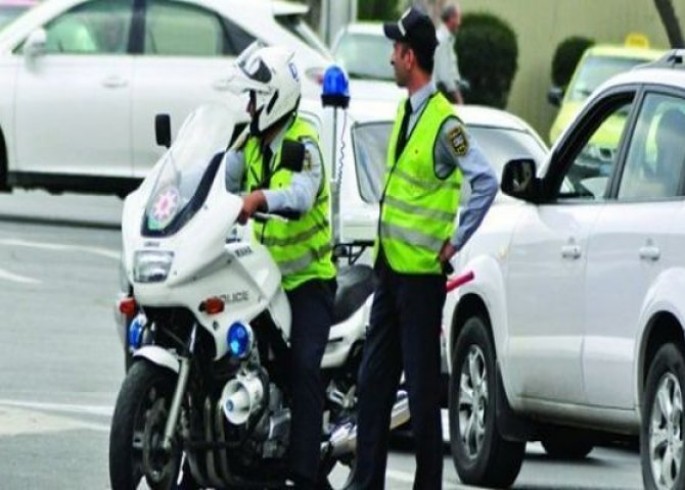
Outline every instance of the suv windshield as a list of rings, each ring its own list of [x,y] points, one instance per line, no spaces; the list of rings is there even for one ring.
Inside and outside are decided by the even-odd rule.
[[[178,138],[164,156],[146,207],[142,232],[143,236],[169,236],[180,230],[194,215],[204,202],[222,160],[223,154],[230,140],[234,125],[234,116],[226,107],[219,105],[205,105],[194,111],[185,121],[179,132]]]
[[[310,28],[299,14],[295,15],[291,14],[292,15],[277,15],[275,18],[278,23],[292,34],[323,55],[327,58],[330,58],[330,53],[326,47],[321,41],[315,32]]]
[[[10,23],[21,14],[28,9],[28,5],[23,5],[19,6],[0,6],[0,29],[1,29]]]
[[[334,56],[345,68],[351,78],[394,81],[394,72],[389,60],[392,52],[392,43],[382,35],[351,33],[347,32],[341,37],[335,48]]]
[[[571,85],[568,90],[569,94],[569,101],[583,102],[599,85],[613,76],[629,70],[638,65],[647,62],[647,60],[640,58],[596,56],[588,56],[581,66],[580,70],[573,80]]]

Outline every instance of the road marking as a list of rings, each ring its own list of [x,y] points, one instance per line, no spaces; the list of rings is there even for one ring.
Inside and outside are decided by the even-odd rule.
[[[50,403],[26,401],[16,400],[0,399],[0,405],[9,406],[20,408],[35,409],[53,412],[69,413],[91,415],[104,416],[111,417],[114,410],[113,406],[99,405],[67,404],[59,403]]]
[[[55,432],[61,432],[71,430],[91,430],[99,432],[109,432],[109,425],[97,423],[82,421],[62,416],[58,416],[29,410],[5,406],[0,408],[0,436],[15,436],[25,434],[35,434]]]
[[[23,247],[47,250],[67,252],[85,252],[119,261],[121,257],[120,252],[110,249],[99,247],[72,245],[30,241],[18,239],[0,239],[0,245],[5,246]]]
[[[3,269],[0,269],[0,279],[2,279],[23,284],[41,284],[42,281],[24,276],[19,275],[15,274]]]

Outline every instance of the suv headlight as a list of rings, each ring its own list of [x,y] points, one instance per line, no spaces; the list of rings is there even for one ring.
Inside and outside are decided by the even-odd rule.
[[[173,252],[161,251],[138,251],[134,253],[134,282],[147,283],[161,282],[165,281],[169,273],[173,260],[174,255]]]

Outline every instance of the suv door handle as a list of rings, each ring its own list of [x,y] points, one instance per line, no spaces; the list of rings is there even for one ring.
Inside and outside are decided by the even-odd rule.
[[[229,89],[230,87],[230,80],[228,79],[217,79],[219,80],[215,80],[212,84],[212,87],[216,90],[221,91],[225,91]]]
[[[639,250],[639,256],[641,260],[654,262],[660,259],[660,250],[656,245],[651,244],[643,246]]]
[[[566,245],[562,246],[561,251],[562,258],[576,260],[581,257],[581,249],[579,245],[573,243]]]
[[[107,88],[121,88],[127,86],[128,82],[123,78],[119,76],[114,75],[108,77],[103,80],[102,85]]]

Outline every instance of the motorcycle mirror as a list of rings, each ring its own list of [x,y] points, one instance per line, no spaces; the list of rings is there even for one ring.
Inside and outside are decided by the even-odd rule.
[[[171,125],[170,116],[167,114],[157,114],[155,118],[155,129],[156,141],[158,145],[168,148],[171,146]]]

